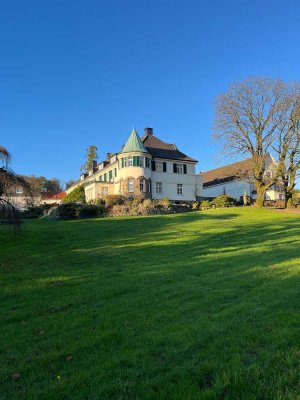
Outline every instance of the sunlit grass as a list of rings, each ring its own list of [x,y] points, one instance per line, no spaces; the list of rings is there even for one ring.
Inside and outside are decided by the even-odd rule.
[[[5,227],[0,227],[1,330],[0,399],[181,399],[271,399],[298,399],[300,391],[300,315],[299,311],[300,275],[300,216],[252,209],[233,208],[178,215],[55,222],[38,220],[25,222],[22,234],[16,240]]]

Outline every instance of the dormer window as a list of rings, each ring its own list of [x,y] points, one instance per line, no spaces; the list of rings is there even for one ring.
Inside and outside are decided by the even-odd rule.
[[[16,187],[16,194],[22,194],[23,192],[23,188],[21,187]]]

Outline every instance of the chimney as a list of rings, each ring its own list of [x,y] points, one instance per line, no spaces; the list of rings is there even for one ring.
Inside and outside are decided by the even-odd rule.
[[[107,160],[111,157],[111,153],[109,152],[107,152]]]
[[[92,168],[95,169],[97,165],[97,161],[95,160],[93,160]]]
[[[144,127],[144,132],[146,136],[149,135],[149,136],[153,135],[153,128],[146,127],[145,129]]]

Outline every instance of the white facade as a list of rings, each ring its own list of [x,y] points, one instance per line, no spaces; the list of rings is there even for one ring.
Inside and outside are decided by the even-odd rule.
[[[223,194],[226,194],[233,198],[240,201],[245,193],[252,198],[256,200],[255,186],[253,180],[244,178],[235,177],[226,181],[226,179],[222,182],[218,182],[216,181],[215,185],[213,182],[205,183],[203,189],[203,197],[214,198],[219,196]],[[266,191],[265,200],[284,200],[284,191],[279,189],[273,185]],[[272,177],[273,174],[276,167],[276,162],[271,154],[266,154],[266,167],[264,175]],[[224,176],[219,176],[222,178]]]
[[[197,197],[202,196],[202,178],[198,175],[195,174],[195,165],[186,163],[187,170],[187,174],[183,174],[173,173],[173,162],[169,160],[154,159],[154,161],[162,161],[166,162],[167,170],[166,172],[162,172],[152,171],[151,177],[152,185],[152,199],[160,199],[166,197],[171,200],[184,201],[195,201]],[[182,189],[179,185],[182,185]]]
[[[107,160],[101,162],[91,171],[88,174],[82,175],[79,182],[67,189],[67,194],[80,185],[84,185],[86,198],[87,202],[109,195],[122,195],[129,197],[142,196],[146,198],[158,199],[167,198],[172,201],[185,202],[192,202],[202,195],[202,178],[194,172],[197,161],[190,158],[179,151],[175,145],[168,144],[153,136],[152,130],[143,137],[145,138],[141,140],[134,129],[124,149],[120,153],[112,154],[108,154]],[[155,156],[143,145],[142,140],[146,140],[150,135],[153,146],[153,141],[163,148],[157,150],[167,151],[168,155],[174,155],[174,158],[160,157]],[[150,128],[146,128],[149,132]]]

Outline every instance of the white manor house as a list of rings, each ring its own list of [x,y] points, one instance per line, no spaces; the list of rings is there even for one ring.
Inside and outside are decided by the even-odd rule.
[[[93,169],[86,174],[82,174],[79,181],[66,190],[68,194],[76,187],[80,185],[84,185],[86,201],[92,201],[107,195],[123,195],[127,197],[131,197],[142,196],[146,198],[155,199],[167,198],[175,202],[192,202],[202,196],[202,177],[195,172],[196,160],[179,151],[175,144],[166,143],[154,136],[152,128],[145,128],[144,135],[141,139],[134,128],[133,129],[126,143],[122,148],[120,152],[112,154],[107,152],[107,159],[99,163],[94,162]]]

